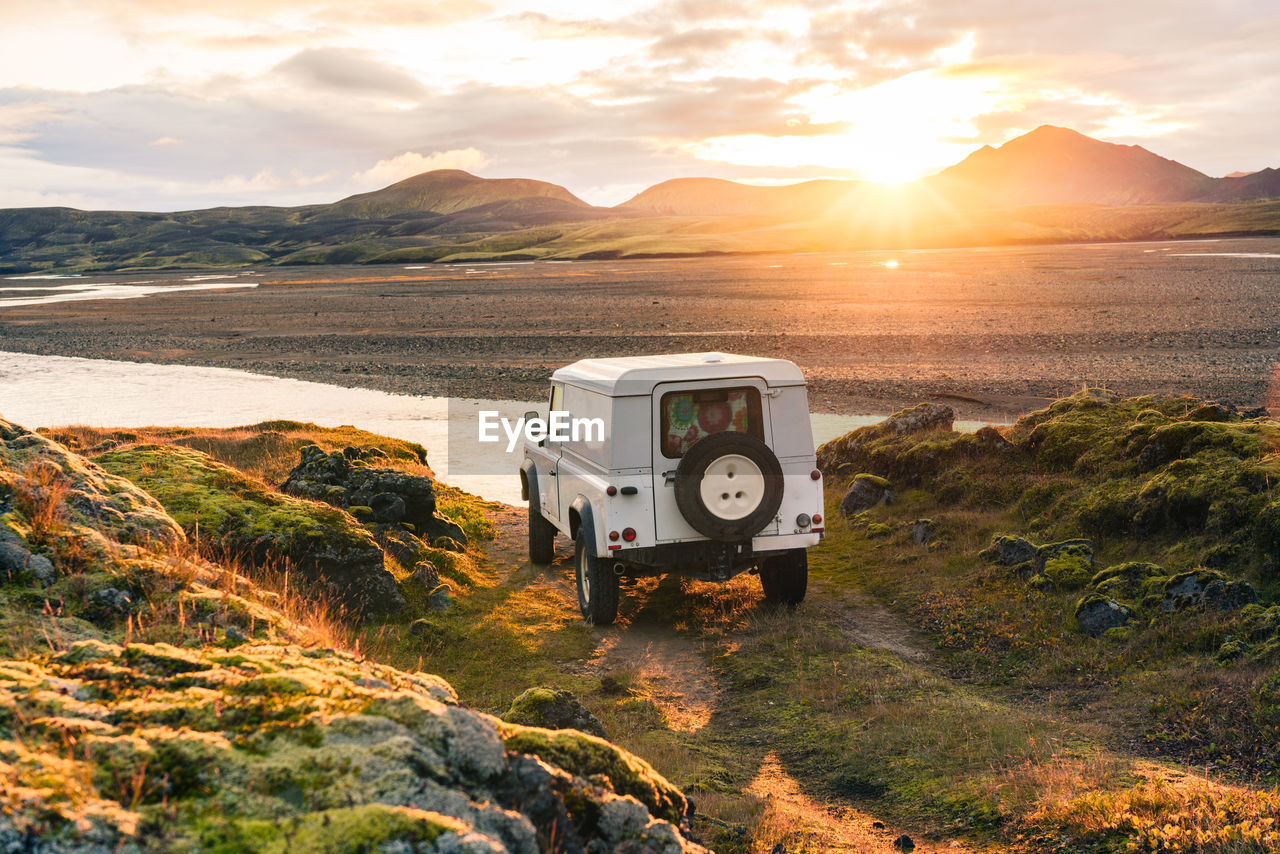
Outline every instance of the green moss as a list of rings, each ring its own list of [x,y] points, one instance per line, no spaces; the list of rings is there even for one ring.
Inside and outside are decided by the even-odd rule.
[[[289,563],[316,577],[353,563],[382,565],[383,555],[372,535],[346,512],[328,505],[287,496],[197,451],[170,445],[142,445],[101,455],[97,460],[103,467],[133,481],[155,496],[172,516],[215,557],[247,558],[261,567]]]
[[[531,726],[540,726],[544,718],[543,709],[556,703],[558,693],[556,689],[541,687],[531,687],[519,695],[512,703],[511,707],[502,715],[503,721]]]
[[[467,827],[455,819],[411,807],[369,804],[360,806],[314,812],[285,821],[239,820],[224,823],[218,822],[201,834],[200,848],[212,854],[235,854],[239,852],[255,852],[259,854],[281,854],[304,851],[319,854],[368,854],[395,846],[397,850],[419,850],[404,845],[430,844],[447,832],[464,835]]]
[[[1090,562],[1078,555],[1064,554],[1046,561],[1043,573],[1059,590],[1076,590],[1088,583],[1092,574],[1092,568]]]
[[[585,779],[599,774],[607,778],[616,792],[635,797],[648,807],[653,815],[678,824],[683,818],[688,806],[683,794],[655,771],[648,763],[619,749],[605,740],[572,730],[553,731],[508,725],[503,735],[507,750],[533,755]]]
[[[1136,561],[1122,563],[1107,567],[1094,575],[1091,582],[1098,593],[1110,596],[1130,598],[1139,596],[1143,592],[1145,583],[1151,579],[1163,579],[1166,573],[1160,566],[1146,562]]]
[[[886,524],[877,522],[873,522],[867,525],[866,532],[867,536],[873,538],[885,537],[889,535],[893,532],[893,526]]]

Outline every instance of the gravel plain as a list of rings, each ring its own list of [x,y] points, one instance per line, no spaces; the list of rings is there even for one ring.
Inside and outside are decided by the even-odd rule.
[[[0,349],[20,352],[236,368],[273,375],[402,393],[520,400],[541,398],[549,372],[578,358],[714,350],[791,358],[810,378],[814,410],[856,415],[886,413],[925,400],[949,403],[961,417],[1006,420],[1089,383],[1127,394],[1188,393],[1251,408],[1272,406],[1273,373],[1280,358],[1280,239],[1237,240],[769,255],[560,263],[278,268],[230,271],[198,282],[259,283],[257,288],[187,291],[141,297],[17,305],[7,301],[65,292],[68,285],[141,282],[180,285],[218,271],[134,272],[60,279],[0,280]]]

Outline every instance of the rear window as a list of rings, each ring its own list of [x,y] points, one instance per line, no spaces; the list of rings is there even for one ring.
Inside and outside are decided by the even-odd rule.
[[[707,435],[728,431],[747,434],[763,441],[760,394],[755,387],[733,388],[667,392],[660,401],[662,448],[664,456],[674,459],[679,458],[697,441]]]

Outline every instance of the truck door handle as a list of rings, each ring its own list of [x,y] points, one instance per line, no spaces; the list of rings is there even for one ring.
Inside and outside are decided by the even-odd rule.
[[[673,469],[672,471],[667,471],[662,473],[666,485],[672,485],[675,480],[676,473]]]
[[[557,472],[555,471],[549,471],[548,473],[550,477],[555,477],[557,476]]]

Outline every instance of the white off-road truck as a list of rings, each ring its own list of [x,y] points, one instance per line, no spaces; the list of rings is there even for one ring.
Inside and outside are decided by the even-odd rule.
[[[745,571],[758,572],[767,599],[795,605],[803,601],[807,584],[807,550],[824,536],[822,475],[817,469],[804,376],[791,361],[714,353],[582,360],[553,372],[547,420],[566,425],[561,434],[526,442],[520,473],[523,497],[528,501],[529,551],[533,564],[551,563],[557,530],[574,541],[578,600],[583,617],[597,625],[611,624],[617,613],[620,584],[637,577],[675,572],[706,580],[725,581]],[[604,428],[569,431],[570,421]],[[525,419],[543,418],[533,411]]]

